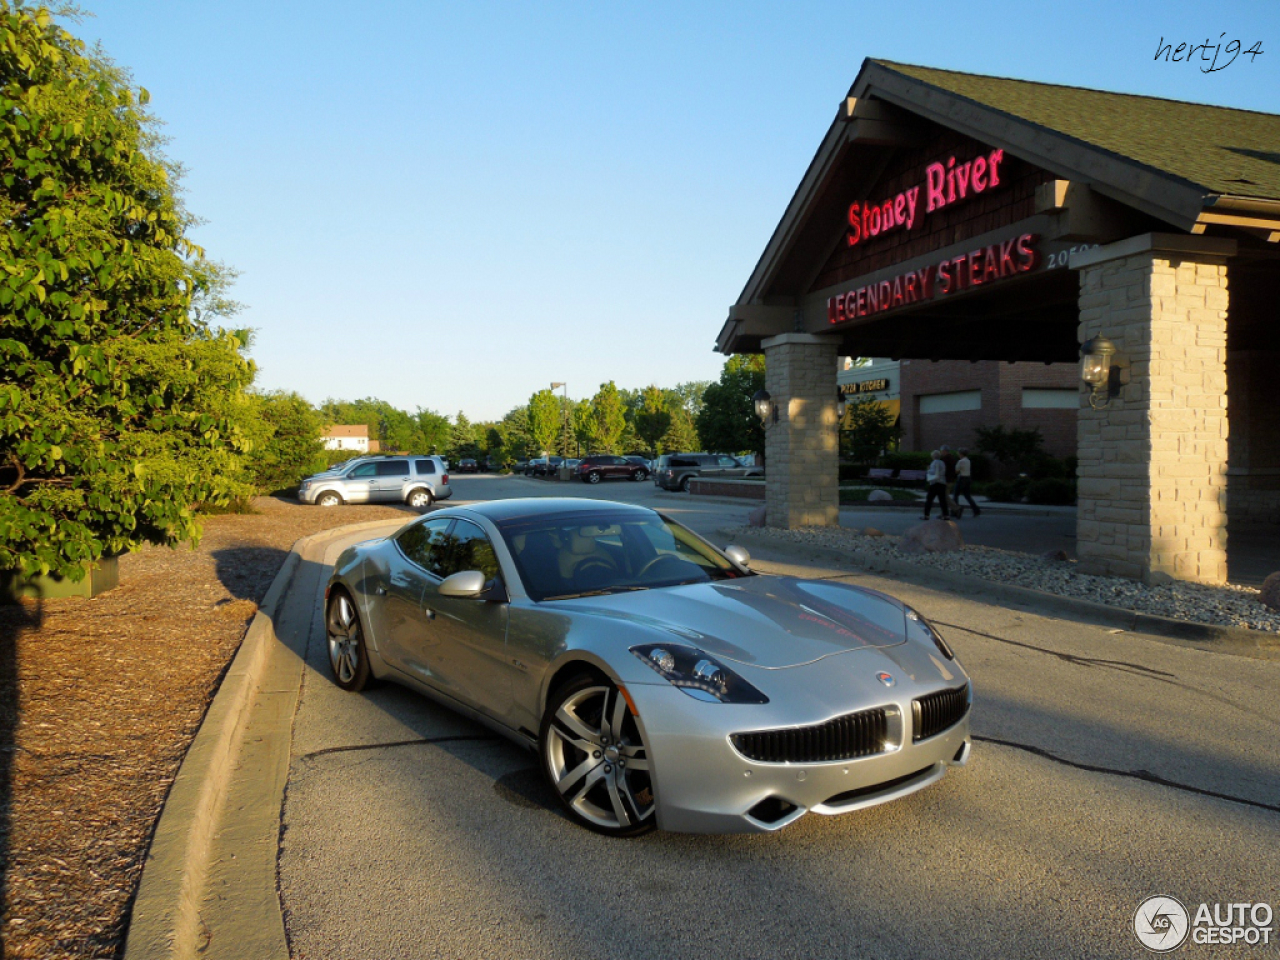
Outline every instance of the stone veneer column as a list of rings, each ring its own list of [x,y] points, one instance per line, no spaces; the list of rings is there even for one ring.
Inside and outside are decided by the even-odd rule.
[[[1226,380],[1227,258],[1235,253],[1233,242],[1199,237],[1149,234],[1072,256],[1071,266],[1080,272],[1080,341],[1103,335],[1115,343],[1119,365],[1128,368],[1129,381],[1106,408],[1091,409],[1088,389],[1082,386],[1078,428],[1079,481],[1077,555],[1081,572],[1116,575],[1158,584],[1173,579],[1222,584],[1226,579],[1227,384]]]
[[[796,333],[777,336],[761,342],[766,358],[766,387],[778,411],[778,420],[766,422],[766,508],[768,525],[787,528],[838,524],[838,442],[836,344],[813,335]]]

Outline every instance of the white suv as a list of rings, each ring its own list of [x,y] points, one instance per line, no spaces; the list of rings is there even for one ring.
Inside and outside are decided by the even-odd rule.
[[[306,478],[299,487],[298,498],[301,502],[327,506],[346,504],[384,502],[403,502],[420,509],[428,507],[436,500],[447,500],[452,493],[445,463],[439,456],[387,456],[363,459],[334,474],[321,474]]]

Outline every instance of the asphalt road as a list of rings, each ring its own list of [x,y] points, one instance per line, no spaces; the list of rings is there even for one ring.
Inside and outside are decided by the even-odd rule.
[[[386,683],[359,695],[344,694],[329,681],[317,600],[294,739],[279,858],[279,887],[294,958],[702,958],[1139,957],[1149,955],[1132,933],[1135,910],[1152,894],[1172,895],[1188,906],[1268,901],[1280,920],[1280,704],[1280,662],[1211,654],[1105,628],[1056,620],[848,571],[809,568],[807,575],[839,576],[895,592],[935,621],[975,680],[974,751],[970,765],[910,798],[842,817],[809,816],[778,834],[728,837],[655,834],[629,841],[609,840],[573,826],[556,811],[528,753],[420,697]],[[651,484],[613,483],[594,488],[514,478],[463,477],[454,484],[457,498],[575,493],[660,505],[705,534],[744,520],[750,507],[656,492]],[[1185,944],[1178,954],[1187,957],[1280,957],[1273,920],[1270,947]],[[796,570],[758,556],[759,568]]]

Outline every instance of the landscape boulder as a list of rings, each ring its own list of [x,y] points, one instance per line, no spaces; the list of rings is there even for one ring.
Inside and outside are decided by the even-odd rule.
[[[893,499],[890,493],[881,489],[874,489],[868,495],[867,502],[871,503],[886,502],[892,502]]]
[[[1259,596],[1260,601],[1270,609],[1280,611],[1280,572],[1274,572],[1265,579],[1261,588]]]
[[[752,510],[748,516],[748,525],[752,527],[764,527],[766,524],[766,509],[763,505]]]
[[[923,522],[908,529],[901,538],[900,547],[904,552],[917,554],[939,552],[951,552],[961,549],[964,544],[958,525],[953,521],[937,519]]]
[[[873,527],[867,527],[861,532],[864,536],[873,538],[886,536],[882,531]]]

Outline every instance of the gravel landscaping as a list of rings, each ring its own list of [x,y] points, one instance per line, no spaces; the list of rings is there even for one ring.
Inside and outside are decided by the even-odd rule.
[[[1123,578],[1080,574],[1074,561],[1050,560],[1036,556],[970,545],[953,552],[920,554],[907,553],[900,549],[900,537],[887,535],[869,536],[857,529],[817,527],[788,530],[773,528],[742,527],[740,532],[808,546],[863,553],[1042,591],[1061,596],[1086,600],[1132,611],[1217,626],[1239,627],[1280,633],[1280,614],[1261,603],[1258,589],[1235,586],[1208,586],[1180,582],[1151,587]]]

